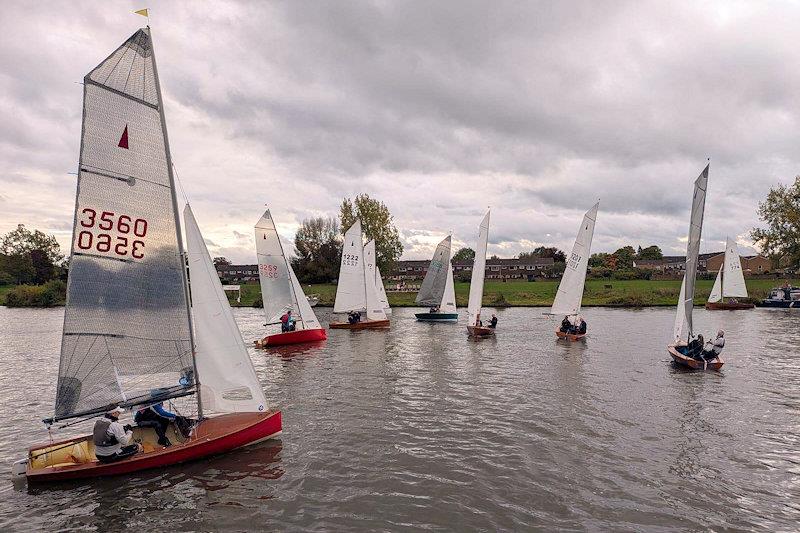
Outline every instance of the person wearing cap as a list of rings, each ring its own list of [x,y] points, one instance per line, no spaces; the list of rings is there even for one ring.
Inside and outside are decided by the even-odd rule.
[[[711,361],[719,357],[725,345],[724,332],[723,330],[719,330],[716,337],[713,341],[707,341],[706,348],[703,352],[703,358],[707,361]]]
[[[128,426],[123,426],[119,421],[119,416],[125,410],[118,406],[107,412],[104,417],[96,421],[93,430],[93,440],[95,448],[95,454],[99,462],[104,463],[115,462],[132,456],[140,451],[140,447],[137,443],[131,444],[133,433]]]

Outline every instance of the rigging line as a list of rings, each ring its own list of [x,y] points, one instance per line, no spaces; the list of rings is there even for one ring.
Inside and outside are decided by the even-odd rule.
[[[128,46],[131,41],[130,39],[124,43],[120,48],[125,47],[125,49],[118,59],[113,68],[111,69],[102,84],[105,85],[110,77],[114,72],[121,61],[132,47]]]
[[[129,70],[127,74],[125,83],[122,90],[123,92],[127,92],[127,86],[130,80],[130,76],[134,66],[136,62],[136,58],[139,53],[135,53],[129,67]],[[142,36],[144,35],[143,32],[138,32],[136,43],[137,48],[142,48],[141,43]]]
[[[181,181],[174,163],[172,163],[173,172],[177,182],[182,195],[186,204],[190,203],[187,195]]]
[[[93,347],[95,343],[99,337],[95,336],[92,341],[88,348],[85,352],[80,362],[75,370],[71,371],[72,363],[75,351],[77,352],[78,342],[75,343],[75,348],[69,362],[68,366],[64,369],[66,375],[73,377],[77,376],[85,361],[92,351]],[[84,375],[88,377],[88,374]]]

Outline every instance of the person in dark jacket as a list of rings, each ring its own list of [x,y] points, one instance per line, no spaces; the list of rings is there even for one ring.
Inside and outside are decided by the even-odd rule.
[[[571,330],[572,326],[568,316],[565,316],[561,323],[560,332],[567,333]]]
[[[494,329],[496,328],[498,321],[498,320],[495,314],[492,314],[492,318],[491,319],[488,327]]]
[[[166,431],[171,423],[177,419],[177,415],[166,410],[163,406],[163,402],[160,402],[144,407],[138,410],[134,418],[137,425],[144,427],[153,427],[158,437],[158,444],[167,448],[172,445],[170,441],[166,435]]]
[[[583,318],[582,317],[578,317],[577,332],[579,334],[586,334],[587,330],[587,325]]]

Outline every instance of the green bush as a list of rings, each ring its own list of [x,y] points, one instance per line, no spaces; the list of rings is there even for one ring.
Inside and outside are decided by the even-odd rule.
[[[9,307],[50,307],[64,304],[66,297],[66,283],[60,280],[52,280],[42,285],[20,285],[10,290],[5,297],[5,305]]]

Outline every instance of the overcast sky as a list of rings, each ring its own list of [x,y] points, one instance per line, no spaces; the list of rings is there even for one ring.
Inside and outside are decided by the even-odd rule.
[[[800,5],[796,2],[624,2],[380,1],[321,2],[292,0],[284,2],[151,2],[151,20],[174,163],[212,253],[240,262],[255,262],[253,227],[267,203],[287,243],[304,217],[337,214],[341,198],[363,192],[388,204],[404,243],[404,259],[428,258],[441,237],[453,230],[455,244],[473,246],[481,216],[492,205],[489,253],[507,257],[543,244],[570,250],[583,213],[601,199],[592,251],[612,251],[621,245],[658,244],[668,254],[684,254],[693,181],[711,157],[702,253],[723,249],[728,234],[747,247],[749,229],[758,223],[757,204],[775,184],[789,183],[799,174],[798,113],[800,106]],[[83,77],[147,20],[130,13],[147,2],[51,2],[3,2],[0,41],[0,233],[22,223],[56,235],[69,251],[80,135]]]

